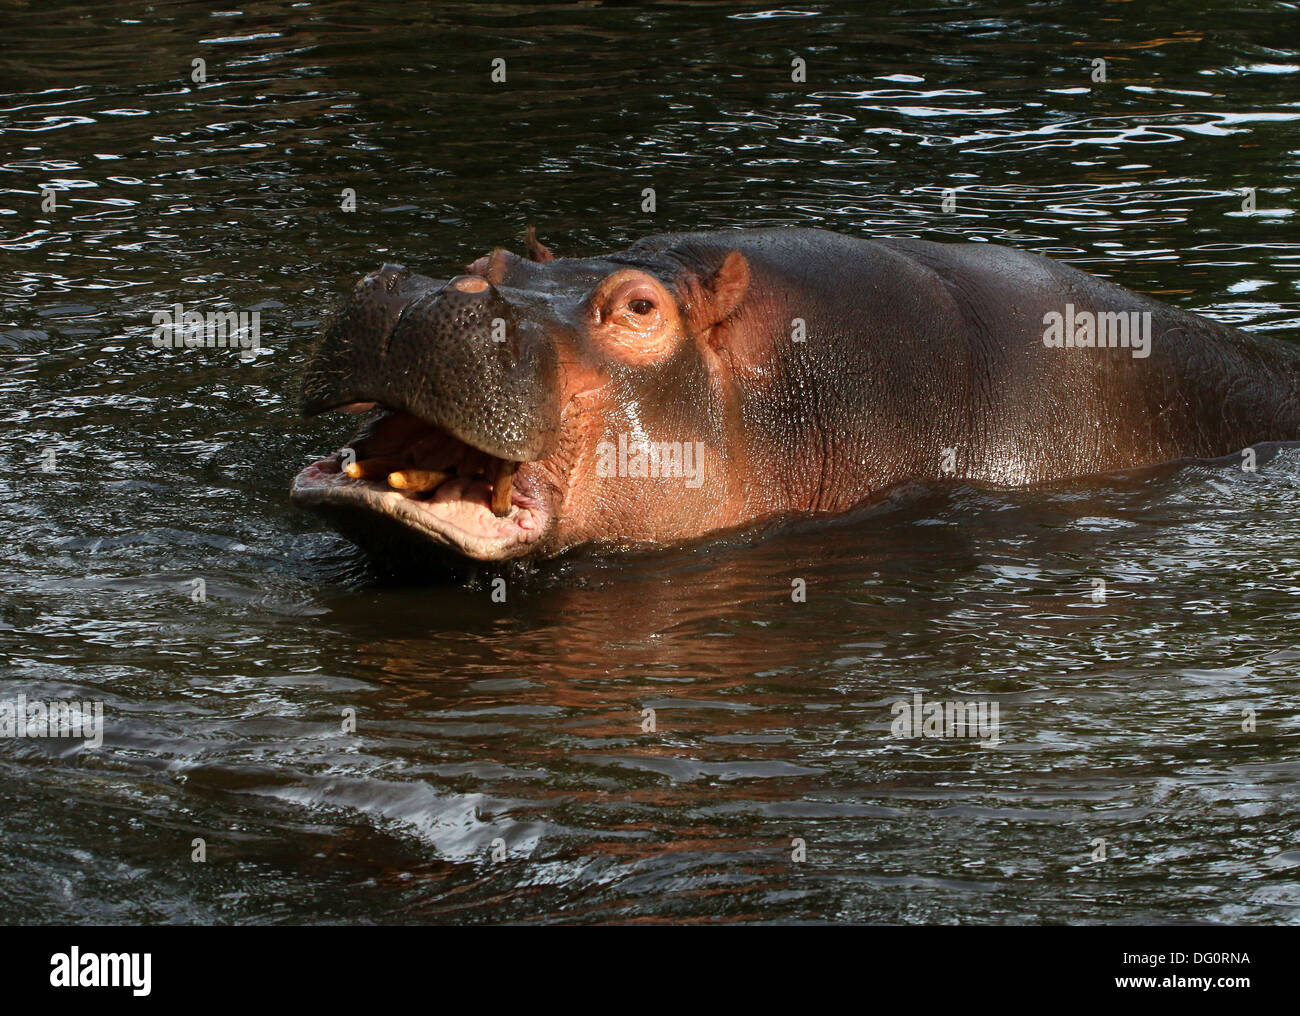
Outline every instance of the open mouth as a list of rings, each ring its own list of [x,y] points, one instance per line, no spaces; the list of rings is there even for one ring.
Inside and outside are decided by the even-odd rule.
[[[500,560],[522,553],[542,536],[549,518],[530,464],[496,457],[409,413],[370,403],[356,403],[338,408],[349,413],[369,415],[347,447],[306,467],[295,479],[291,496],[298,505],[332,514],[354,516],[350,534],[365,544],[365,516],[380,515],[431,541],[479,560]]]

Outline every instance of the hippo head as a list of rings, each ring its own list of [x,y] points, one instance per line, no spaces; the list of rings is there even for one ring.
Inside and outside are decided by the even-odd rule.
[[[556,258],[528,232],[526,258],[497,249],[449,280],[431,279],[390,264],[364,277],[326,330],[303,378],[303,414],[310,416],[335,409],[366,415],[348,447],[303,469],[292,486],[295,503],[319,512],[355,541],[378,554],[432,547],[478,561],[553,555],[579,543],[661,541],[689,538],[733,521],[719,516],[720,493],[744,482],[732,472],[736,451],[727,437],[735,406],[725,375],[720,337],[746,296],[750,268],[743,254],[704,234],[656,237],[617,254],[587,259]]]

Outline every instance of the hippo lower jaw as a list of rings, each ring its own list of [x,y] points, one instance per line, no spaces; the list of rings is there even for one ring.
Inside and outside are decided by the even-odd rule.
[[[371,412],[368,420],[348,445],[356,459],[349,463],[345,448],[309,465],[294,480],[290,495],[294,503],[330,518],[358,544],[405,542],[444,548],[478,561],[501,561],[528,553],[551,529],[554,519],[548,487],[536,463],[516,463],[497,458],[410,414],[380,406],[341,406],[346,412]]]

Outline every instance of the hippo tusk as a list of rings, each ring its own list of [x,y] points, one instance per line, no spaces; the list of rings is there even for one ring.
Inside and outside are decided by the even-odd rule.
[[[519,466],[518,462],[506,460],[501,460],[494,482],[491,506],[493,513],[498,517],[504,517],[510,512],[512,500],[513,477]]]

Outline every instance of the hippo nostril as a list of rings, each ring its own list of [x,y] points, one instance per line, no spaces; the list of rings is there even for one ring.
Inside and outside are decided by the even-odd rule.
[[[451,286],[461,292],[468,293],[481,293],[489,288],[489,282],[484,278],[473,275],[459,276],[451,282]]]

